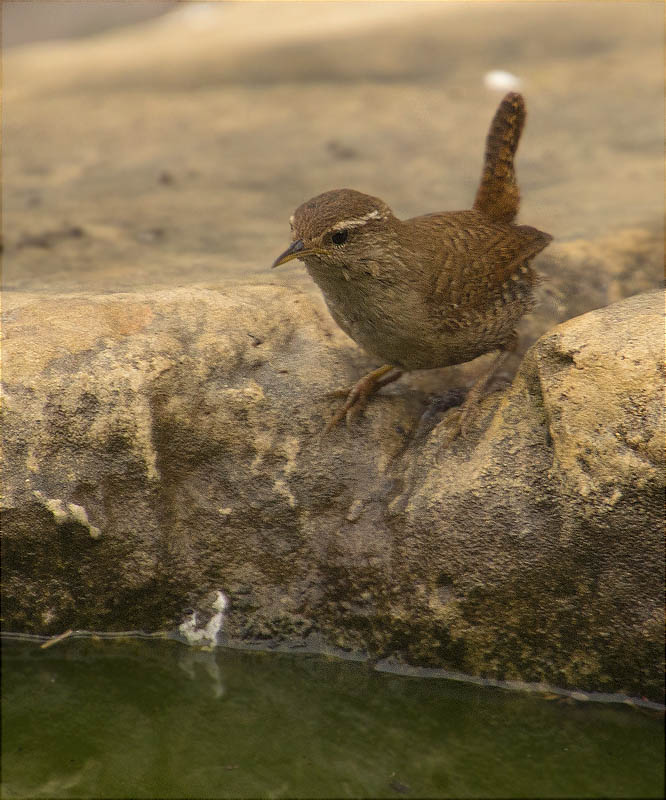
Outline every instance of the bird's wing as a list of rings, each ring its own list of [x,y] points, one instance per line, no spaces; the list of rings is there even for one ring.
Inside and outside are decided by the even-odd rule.
[[[528,263],[534,256],[546,247],[552,239],[550,235],[528,226],[516,226],[488,221],[474,212],[462,212],[458,214],[442,215],[441,235],[438,256],[431,261],[435,266],[431,278],[432,302],[447,309],[447,316],[458,308],[471,312],[477,312],[503,298],[508,290],[520,287],[528,290],[536,281],[536,275]]]

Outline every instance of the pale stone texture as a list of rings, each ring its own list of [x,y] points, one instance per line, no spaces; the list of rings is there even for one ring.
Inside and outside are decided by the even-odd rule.
[[[445,449],[446,417],[440,423],[437,400],[399,386],[373,403],[355,429],[320,434],[336,402],[325,396],[344,378],[353,379],[354,347],[304,294],[279,287],[253,285],[228,292],[184,289],[142,294],[80,297],[20,297],[5,321],[5,513],[3,522],[4,618],[6,628],[53,634],[67,627],[98,629],[171,628],[210,591],[222,590],[230,601],[224,632],[233,640],[306,643],[315,638],[377,657],[396,654],[413,664],[444,667],[502,678],[540,680],[572,687],[654,694],[660,680],[664,455],[662,360],[663,295],[646,294],[570,321],[548,333],[529,351],[510,390],[488,397],[476,436]]]
[[[632,674],[634,692],[650,683],[657,694],[661,679],[663,627],[665,439],[664,416],[664,295],[658,292],[639,296],[569,321],[540,339],[527,354],[513,383],[472,452],[462,442],[442,453],[440,428],[435,428],[412,459],[403,494],[393,504],[406,532],[401,552],[424,577],[422,586],[440,585],[445,596],[431,608],[451,637],[451,646],[463,641],[465,653],[477,670],[530,680],[544,679],[562,685],[619,687]]]

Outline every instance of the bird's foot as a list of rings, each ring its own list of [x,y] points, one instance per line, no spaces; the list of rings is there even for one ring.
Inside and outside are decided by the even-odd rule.
[[[390,365],[384,365],[361,378],[351,389],[333,391],[329,396],[346,397],[346,401],[325,427],[324,432],[327,433],[335,427],[344,419],[349,427],[352,420],[360,415],[371,397],[384,386],[396,380],[401,376],[402,372],[396,369],[394,374],[389,374],[395,369]]]
[[[510,355],[515,346],[515,336],[507,345],[507,349],[500,352],[491,366],[476,382],[471,388],[461,406],[447,415],[447,427],[442,442],[443,447],[447,448],[457,438],[466,438],[474,428],[479,416],[481,401],[492,379],[502,365]]]

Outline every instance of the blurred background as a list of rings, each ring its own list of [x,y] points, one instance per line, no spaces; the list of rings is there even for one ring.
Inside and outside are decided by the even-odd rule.
[[[47,2],[36,0],[5,0],[2,5],[2,44],[4,49],[33,42],[83,37],[159,16],[178,5],[172,0],[92,0],[51,0]]]
[[[528,123],[518,152],[517,169],[523,197],[521,221],[554,234],[556,244],[593,241],[639,229],[653,242],[660,242],[663,213],[663,63],[662,4],[649,2],[585,3],[240,2],[9,2],[2,3],[4,57],[3,164],[4,286],[9,289],[64,291],[88,289],[107,291],[198,283],[273,280],[311,287],[297,261],[272,274],[267,268],[289,239],[288,215],[303,201],[325,190],[347,186],[382,197],[400,217],[469,207],[475,194],[488,124],[505,90],[519,86],[527,99]]]

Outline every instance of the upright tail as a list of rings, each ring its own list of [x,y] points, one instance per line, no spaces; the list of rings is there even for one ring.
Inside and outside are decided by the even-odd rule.
[[[526,117],[525,104],[521,94],[511,92],[504,97],[499,106],[492,121],[487,138],[483,172],[473,207],[494,221],[503,222],[511,222],[516,216],[519,208],[520,194],[516,179],[513,162]]]

